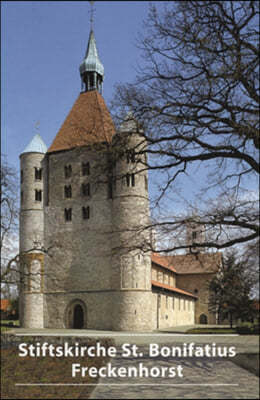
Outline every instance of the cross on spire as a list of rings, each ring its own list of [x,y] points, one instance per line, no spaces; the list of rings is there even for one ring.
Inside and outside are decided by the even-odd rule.
[[[90,7],[91,7],[89,12],[90,14],[90,22],[91,30],[93,29],[94,15],[95,10],[94,6],[94,2],[96,1],[89,1],[90,5]]]

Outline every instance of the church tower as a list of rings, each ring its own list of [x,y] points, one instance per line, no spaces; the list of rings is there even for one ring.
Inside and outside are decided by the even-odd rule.
[[[44,327],[132,330],[136,329],[145,330],[150,329],[152,324],[149,311],[152,298],[151,285],[151,261],[148,246],[150,235],[143,228],[149,220],[149,206],[147,182],[147,172],[143,171],[141,160],[144,154],[135,158],[135,154],[145,149],[146,144],[136,121],[128,115],[117,134],[111,117],[101,94],[104,74],[104,68],[99,58],[92,28],[89,37],[86,55],[80,66],[80,74],[82,82],[82,90],[45,156],[44,161],[44,240],[47,251],[45,262],[45,294]]]
[[[200,223],[199,222],[199,217],[194,216],[192,221],[186,223],[186,242],[187,246],[190,246],[190,250],[193,252],[204,252],[206,248],[202,247],[194,246],[194,243],[198,244],[202,244],[205,243],[206,239],[205,225]]]
[[[43,246],[43,186],[42,161],[47,150],[47,148],[40,136],[36,134],[20,156],[20,173],[21,181],[20,204],[20,250],[21,260],[20,264],[21,272],[20,297],[20,318],[22,327],[39,328],[43,328],[43,280],[44,258],[43,254],[41,250]]]
[[[112,138],[115,132],[114,124],[101,93],[104,69],[98,56],[94,34],[92,29],[89,36],[86,55],[80,66],[80,74],[83,85],[83,90],[78,97],[47,152],[44,161],[44,185],[45,189],[44,208],[45,246],[49,249],[46,259],[45,304],[45,327],[76,328],[111,329],[111,320],[112,298],[110,286],[112,214],[112,199],[108,176],[109,158],[109,150],[112,144]]]
[[[153,323],[150,311],[152,302],[151,281],[151,253],[150,249],[151,231],[147,228],[150,224],[150,210],[148,194],[148,181],[146,165],[146,152],[147,144],[141,128],[130,112],[126,117],[119,130],[113,138],[113,145],[115,158],[113,174],[114,178],[113,205],[113,226],[114,230],[112,248],[113,255],[112,260],[112,284],[117,293],[113,308],[113,330],[152,330]]]

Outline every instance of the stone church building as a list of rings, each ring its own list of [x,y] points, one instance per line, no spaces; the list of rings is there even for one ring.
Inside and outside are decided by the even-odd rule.
[[[21,170],[20,246],[21,260],[20,312],[21,326],[29,328],[80,328],[112,330],[143,331],[197,323],[216,323],[216,316],[208,311],[208,283],[217,271],[221,261],[220,253],[211,254],[203,252],[193,254],[166,256],[153,253],[148,249],[152,234],[146,227],[151,219],[148,194],[148,173],[144,168],[146,144],[140,127],[130,114],[117,131],[101,94],[104,75],[104,68],[99,58],[93,31],[91,29],[86,55],[80,67],[82,90],[48,150],[39,134],[35,136],[20,156]],[[197,228],[188,228],[187,240],[191,243]]]

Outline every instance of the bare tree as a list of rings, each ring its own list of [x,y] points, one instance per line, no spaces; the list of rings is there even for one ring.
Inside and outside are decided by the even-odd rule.
[[[1,253],[1,286],[2,294],[6,297],[11,298],[15,291],[15,287],[17,282],[17,269],[13,270],[10,264],[10,260],[17,254],[18,236],[17,228],[18,226],[18,209],[17,188],[18,190],[17,174],[16,170],[8,164],[4,157],[1,167],[1,239],[0,243]]]
[[[118,85],[113,105],[118,124],[129,109],[144,128],[144,137],[148,143],[148,161],[144,168],[148,168],[156,179],[160,181],[159,189],[153,199],[157,207],[172,200],[172,194],[178,190],[181,180],[186,176],[192,176],[198,187],[195,211],[192,203],[184,213],[174,213],[163,216],[159,211],[154,212],[155,219],[152,224],[164,238],[171,236],[167,247],[159,246],[156,250],[170,251],[189,247],[183,238],[183,226],[190,221],[205,226],[207,232],[205,244],[193,242],[192,248],[201,247],[221,249],[236,245],[255,242],[259,236],[257,187],[259,170],[259,119],[258,115],[259,99],[259,31],[259,4],[255,1],[178,1],[166,3],[159,13],[155,5],[151,5],[148,17],[145,23],[145,35],[138,41],[144,56],[144,63],[139,70],[135,83]],[[207,179],[202,179],[207,170]]]

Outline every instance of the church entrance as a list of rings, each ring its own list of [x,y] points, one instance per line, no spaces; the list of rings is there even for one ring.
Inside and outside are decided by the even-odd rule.
[[[82,306],[78,304],[74,307],[73,318],[73,329],[82,329],[84,325],[84,312]]]
[[[67,306],[65,312],[64,319],[65,317],[64,324],[67,329],[87,329],[87,309],[85,304],[82,300],[78,299],[75,299],[70,302]]]
[[[207,324],[208,323],[207,316],[205,314],[201,314],[200,316],[199,323],[202,324]]]

